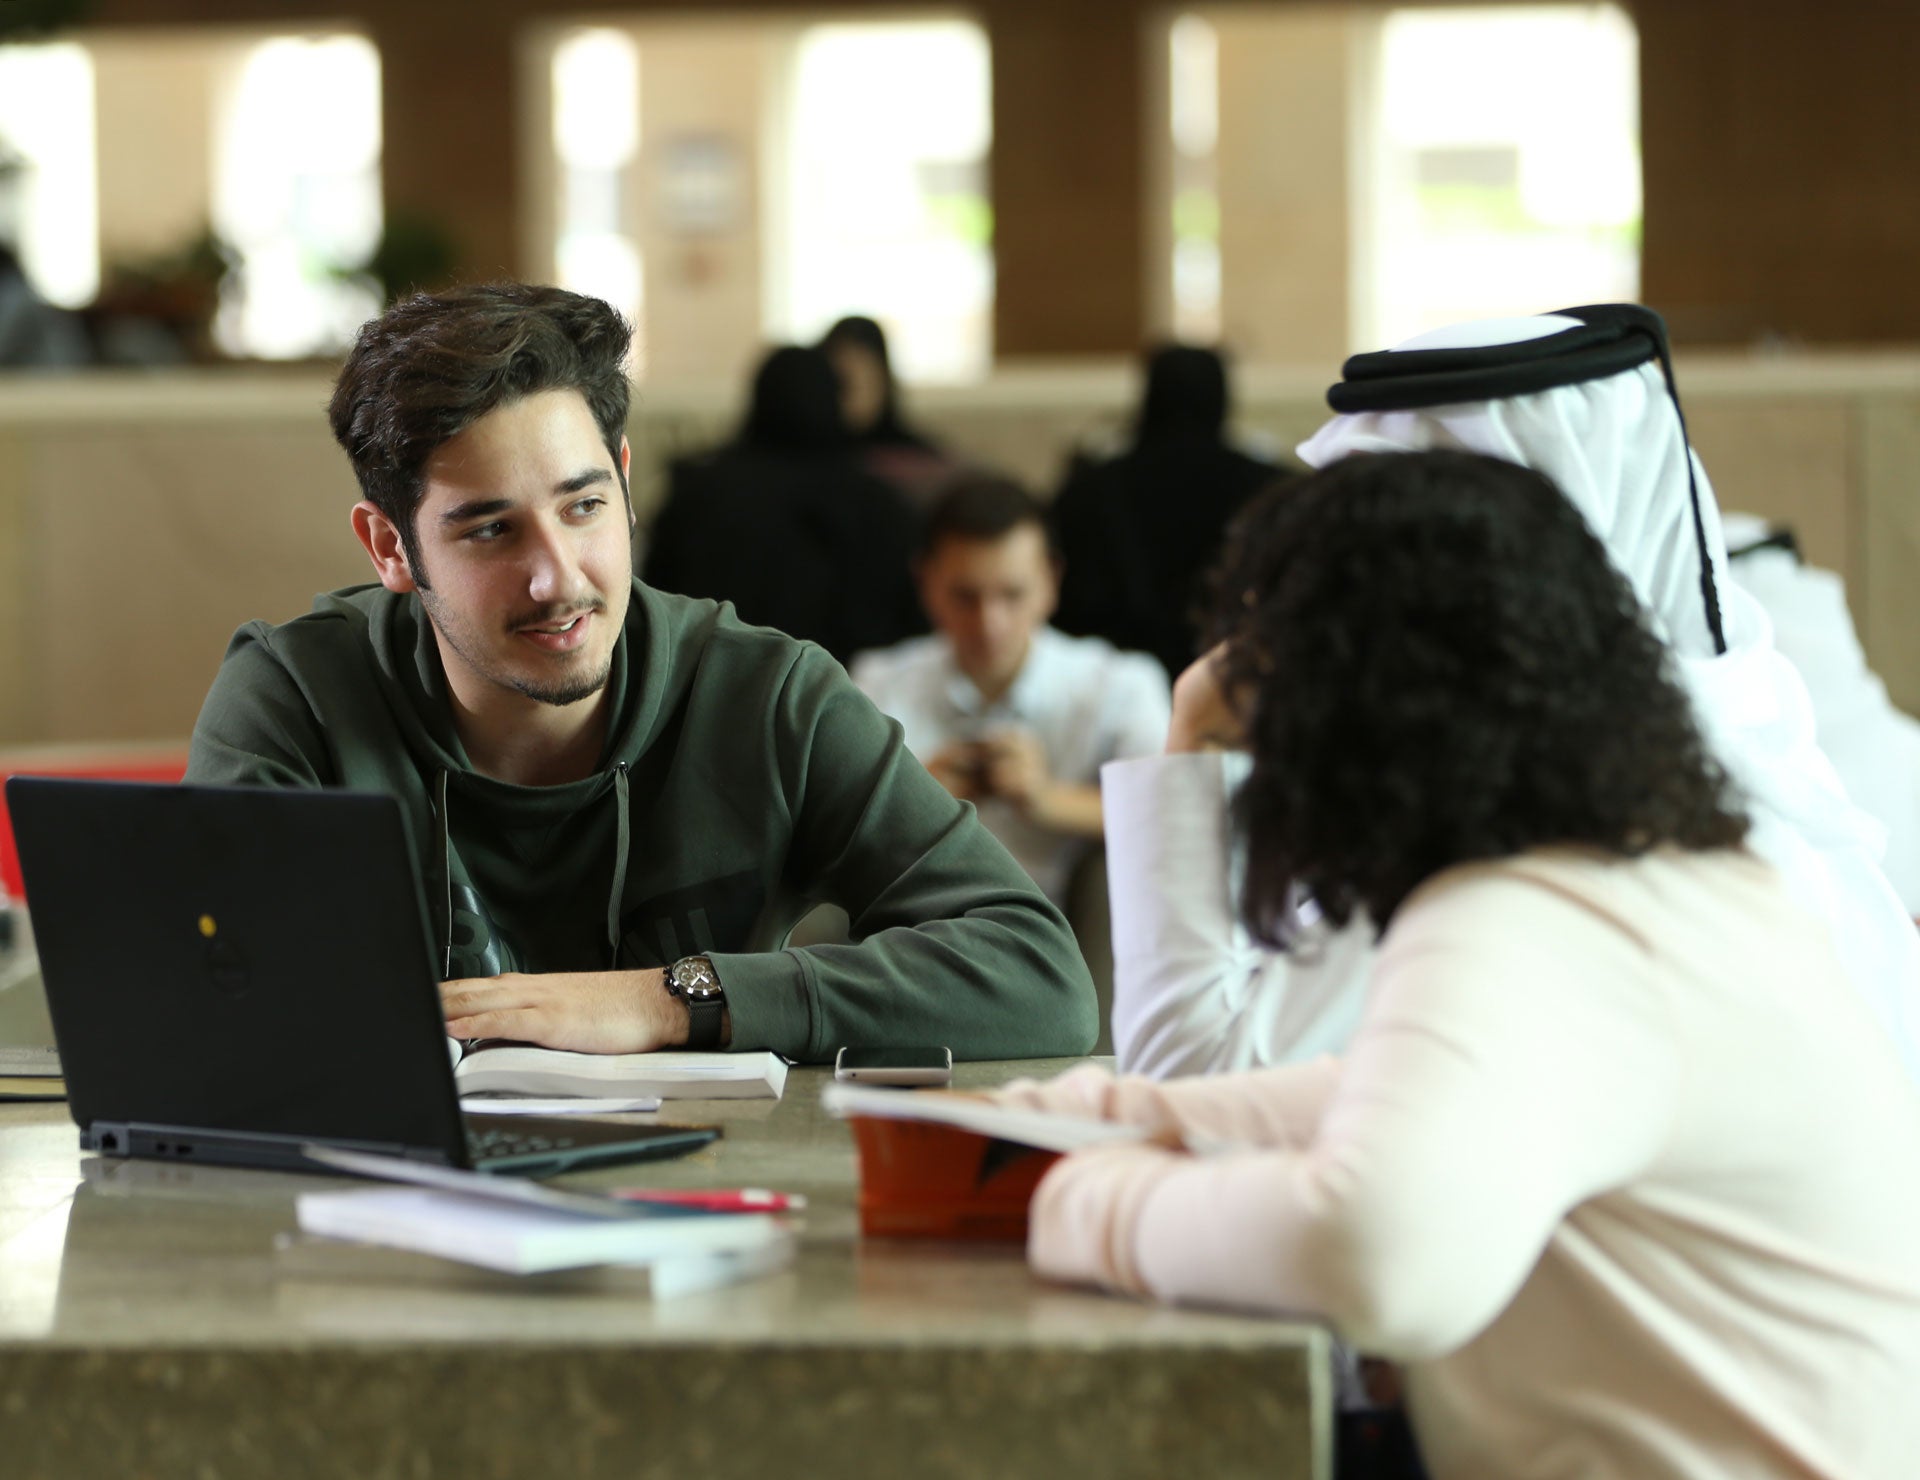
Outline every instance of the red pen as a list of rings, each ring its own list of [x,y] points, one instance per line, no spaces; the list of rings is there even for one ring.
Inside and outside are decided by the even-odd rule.
[[[613,1190],[610,1195],[621,1200],[691,1208],[720,1212],[783,1212],[803,1209],[806,1205],[805,1197],[756,1188],[734,1189],[658,1189],[622,1188]]]

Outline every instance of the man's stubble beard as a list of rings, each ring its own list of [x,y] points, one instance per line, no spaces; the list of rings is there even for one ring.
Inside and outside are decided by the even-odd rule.
[[[470,669],[488,681],[509,689],[537,702],[563,708],[591,697],[605,688],[611,674],[612,654],[609,649],[606,660],[595,674],[563,676],[546,683],[516,673],[499,671],[474,651],[463,629],[445,619],[442,604],[430,588],[417,584],[416,593],[436,632]],[[595,616],[604,619],[607,605],[602,600],[590,609]]]

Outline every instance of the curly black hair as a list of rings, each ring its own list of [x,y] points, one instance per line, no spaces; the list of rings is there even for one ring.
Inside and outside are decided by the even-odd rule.
[[[1263,496],[1233,526],[1214,585],[1213,642],[1224,643],[1219,679],[1245,715],[1254,768],[1234,805],[1248,859],[1241,913],[1262,940],[1287,945],[1303,893],[1335,927],[1365,912],[1382,932],[1412,889],[1445,867],[1551,845],[1581,845],[1631,857],[1665,844],[1696,850],[1739,845],[1748,825],[1632,592],[1586,524],[1551,481],[1531,469],[1473,454],[1440,451],[1353,456]]]

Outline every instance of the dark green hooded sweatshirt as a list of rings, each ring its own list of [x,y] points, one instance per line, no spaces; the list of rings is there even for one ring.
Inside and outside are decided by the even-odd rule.
[[[592,777],[546,788],[514,785],[475,772],[455,731],[438,649],[416,598],[365,585],[318,597],[311,613],[279,626],[254,621],[236,633],[195,727],[187,779],[195,783],[348,788],[393,794],[406,812],[444,976],[660,967],[690,953],[710,954],[727,993],[734,1049],[772,1049],[804,1062],[829,1059],[841,1045],[945,1044],[963,1059],[1084,1054],[1098,1029],[1094,990],[1067,923],[995,839],[903,747],[899,725],[881,715],[821,648],[737,621],[730,607],[661,593],[637,582],[610,673],[608,748]],[[846,909],[855,943],[784,949],[794,923],[821,901]]]

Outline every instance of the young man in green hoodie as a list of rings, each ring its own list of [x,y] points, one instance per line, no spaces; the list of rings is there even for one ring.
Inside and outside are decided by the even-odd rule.
[[[254,621],[236,633],[195,728],[188,781],[377,790],[397,796],[408,814],[442,964],[448,1032],[611,1054],[668,1047],[772,1049],[801,1060],[829,1059],[838,1047],[942,1043],[974,1059],[1085,1053],[1097,1032],[1094,992],[1067,924],[999,845],[908,753],[899,736],[821,649],[737,620],[728,606],[662,594],[633,580],[626,438],[628,325],[603,302],[551,288],[507,284],[409,298],[363,328],[331,399],[330,421],[365,493],[351,520],[379,582],[319,596],[309,614],[278,626]],[[818,901],[846,908],[856,943],[784,949],[792,925]]]

